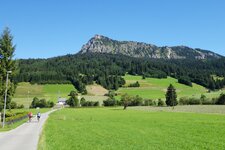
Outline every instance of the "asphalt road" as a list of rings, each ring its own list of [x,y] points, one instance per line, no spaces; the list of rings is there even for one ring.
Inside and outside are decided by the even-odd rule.
[[[41,133],[42,129],[43,126],[48,117],[49,114],[55,110],[45,113],[41,114],[41,118],[39,122],[38,122],[36,117],[33,117],[31,122],[27,122],[23,124],[15,129],[5,132],[0,132],[0,150],[36,150],[37,148],[39,137]]]

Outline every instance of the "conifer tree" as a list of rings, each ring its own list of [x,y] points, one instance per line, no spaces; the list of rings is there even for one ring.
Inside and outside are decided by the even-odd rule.
[[[15,74],[16,67],[15,62],[13,59],[14,54],[15,50],[15,46],[13,44],[13,37],[10,32],[9,28],[6,28],[3,32],[0,38],[0,101],[3,101],[5,93],[5,87],[6,81],[7,71],[12,71],[12,74],[10,74],[9,79],[7,97],[7,106],[10,106],[8,105],[11,101],[11,98],[15,91],[15,85],[12,80],[12,79]]]
[[[174,109],[174,105],[175,106],[178,104],[176,90],[172,84],[171,83],[167,89],[166,96],[166,102],[167,106],[173,106]]]

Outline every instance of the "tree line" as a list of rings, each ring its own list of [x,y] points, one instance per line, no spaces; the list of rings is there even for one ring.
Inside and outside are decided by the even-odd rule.
[[[180,105],[225,105],[225,94],[222,94],[217,98],[210,99],[203,95],[202,94],[200,98],[189,97],[191,98],[185,97],[181,97],[178,102],[177,96],[176,89],[172,84],[170,84],[167,89],[166,93],[165,94],[165,101],[161,99],[158,99],[158,101],[150,100],[152,99],[144,99],[138,95],[134,96],[131,96],[127,94],[122,95],[120,100],[116,100],[115,96],[117,96],[116,92],[112,90],[110,90],[106,96],[109,98],[103,101],[103,106],[107,107],[110,106],[124,106],[124,110],[125,109],[129,106],[165,106],[174,107],[179,104]],[[81,107],[92,106],[99,106],[99,102],[97,101],[87,101],[83,98],[82,97],[80,101],[78,98],[78,93],[75,91],[71,91],[69,95],[67,95],[71,97],[65,103],[71,107],[78,107],[83,106]]]

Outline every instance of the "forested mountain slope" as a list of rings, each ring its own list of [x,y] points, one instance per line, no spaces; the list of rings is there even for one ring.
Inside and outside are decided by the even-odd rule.
[[[18,60],[19,70],[17,76],[14,80],[18,82],[24,81],[34,83],[68,83],[72,82],[80,92],[85,92],[85,85],[95,82],[101,85],[107,89],[117,89],[125,83],[125,82],[121,76],[125,75],[126,73],[134,75],[142,75],[144,79],[146,77],[165,78],[168,76],[170,76],[190,82],[190,81],[201,85],[212,90],[216,89],[220,89],[225,86],[225,81],[223,77],[225,77],[225,58],[205,60],[191,59],[193,60],[185,59],[159,59],[139,58],[135,58],[123,55],[115,54],[90,53],[86,53],[82,54],[79,54],[62,56],[53,58],[45,59],[24,59]],[[223,80],[220,79],[216,80],[212,75],[221,76]]]

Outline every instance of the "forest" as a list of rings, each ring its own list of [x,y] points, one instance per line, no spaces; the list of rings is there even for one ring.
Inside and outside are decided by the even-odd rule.
[[[21,59],[16,61],[19,69],[17,74],[14,79],[15,82],[26,82],[42,84],[53,84],[57,83],[61,84],[66,83],[72,83],[78,91],[85,94],[86,92],[85,85],[96,83],[101,85],[107,89],[112,89],[116,90],[125,84],[125,80],[122,78],[125,74],[140,75],[144,78],[152,77],[155,78],[166,78],[169,76],[176,78],[180,83],[192,86],[191,82],[193,82],[203,86],[211,90],[222,89],[225,85],[225,58],[208,60],[200,60],[178,59],[159,59],[135,58],[122,55],[95,53],[78,54],[72,55],[68,55],[46,59]]]

